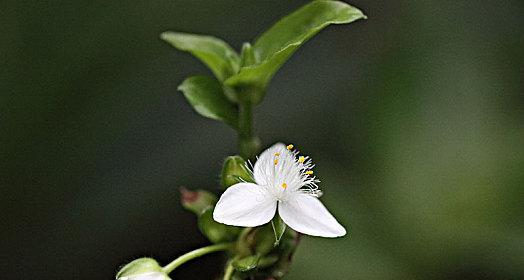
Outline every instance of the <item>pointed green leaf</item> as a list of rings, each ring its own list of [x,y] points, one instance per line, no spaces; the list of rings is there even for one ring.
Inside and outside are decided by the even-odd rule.
[[[272,219],[271,223],[273,230],[275,238],[275,241],[274,246],[277,246],[279,243],[285,231],[286,227],[286,225],[280,217],[279,215],[274,215],[276,216]]]
[[[366,18],[360,10],[345,3],[337,1],[313,1],[296,11],[280,20],[272,27],[258,38],[253,46],[256,64],[241,67],[240,72],[225,81],[226,85],[233,88],[239,92],[243,92],[247,95],[251,95],[250,100],[255,104],[261,101],[265,92],[267,85],[272,77],[287,59],[302,45],[309,39],[325,27],[331,24],[340,24],[349,23],[359,19]]]
[[[245,272],[256,268],[258,264],[260,257],[256,255],[253,255],[235,260],[232,264],[236,270],[243,272]]]
[[[174,32],[165,32],[161,34],[161,38],[176,48],[180,50],[189,52],[199,59],[214,73],[218,80],[222,81],[238,72],[240,60],[239,56],[227,43],[220,39],[211,36]]]
[[[340,24],[349,23],[358,19],[365,18],[365,15],[358,9],[340,1],[313,1],[287,16],[283,18],[257,39],[254,45],[258,61],[263,61],[291,45],[299,45],[314,35],[329,24]]]
[[[220,83],[215,79],[205,76],[194,76],[186,79],[178,88],[178,90],[182,91],[187,100],[198,113],[203,116],[209,118],[222,121],[236,129],[238,122],[238,108],[226,98]]]

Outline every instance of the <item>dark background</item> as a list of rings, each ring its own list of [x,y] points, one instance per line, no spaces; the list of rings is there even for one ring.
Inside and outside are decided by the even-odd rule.
[[[305,237],[287,279],[524,279],[524,82],[524,1],[351,1],[367,13],[369,20],[327,28],[300,49],[273,79],[264,103],[256,109],[256,130],[265,147],[277,141],[292,142],[317,162],[316,172],[322,180],[323,201],[350,233],[339,240]],[[152,256],[164,265],[181,253],[207,244],[196,228],[195,218],[179,206],[178,186],[218,191],[218,173],[224,156],[236,153],[235,133],[223,124],[197,116],[175,88],[187,75],[211,73],[189,54],[177,52],[157,37],[166,30],[211,34],[224,39],[237,48],[307,1],[3,1],[0,5],[0,119],[1,279],[111,279],[120,265],[142,256]],[[211,279],[220,271],[221,259],[218,254],[189,263],[173,273],[173,279]]]

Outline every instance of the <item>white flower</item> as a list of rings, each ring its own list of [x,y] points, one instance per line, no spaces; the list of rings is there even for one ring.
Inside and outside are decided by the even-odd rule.
[[[329,212],[317,198],[322,194],[315,183],[319,182],[313,175],[311,158],[302,156],[297,158],[298,152],[292,152],[293,145],[286,146],[278,142],[262,153],[255,164],[252,171],[255,183],[242,182],[229,187],[222,195],[215,208],[213,215],[214,220],[223,224],[246,227],[253,227],[268,223],[274,216],[278,207],[278,212],[283,221],[294,230],[309,235],[327,237],[336,237],[345,235],[346,231]]]

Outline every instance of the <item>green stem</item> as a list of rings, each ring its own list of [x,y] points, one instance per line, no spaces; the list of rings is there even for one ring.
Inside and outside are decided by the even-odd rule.
[[[232,264],[233,261],[229,261],[225,270],[223,280],[230,280],[232,275],[234,271],[234,268]]]
[[[239,116],[240,122],[239,126],[240,130],[239,132],[240,136],[248,138],[252,136],[252,106],[253,105],[248,102],[242,102],[239,106]]]
[[[239,146],[240,153],[242,157],[247,160],[255,155],[257,147],[256,139],[253,136],[252,126],[253,116],[253,108],[252,104],[248,101],[244,101],[239,104],[239,128],[238,132]]]
[[[177,258],[170,263],[161,269],[167,274],[168,274],[178,267],[186,262],[212,252],[223,251],[228,249],[232,247],[235,243],[221,243],[200,248],[187,253]]]

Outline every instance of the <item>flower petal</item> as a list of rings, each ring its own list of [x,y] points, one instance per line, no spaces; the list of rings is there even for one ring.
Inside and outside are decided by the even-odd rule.
[[[275,215],[277,205],[277,201],[268,193],[266,188],[252,183],[239,183],[230,187],[223,193],[215,207],[213,214],[213,219],[218,222],[228,225],[247,227],[252,227],[261,225],[269,222]]]
[[[318,198],[307,194],[297,193],[284,202],[280,202],[278,207],[279,215],[286,224],[296,231],[313,236],[330,237],[337,237],[345,235],[346,231],[329,212],[320,201]]]

